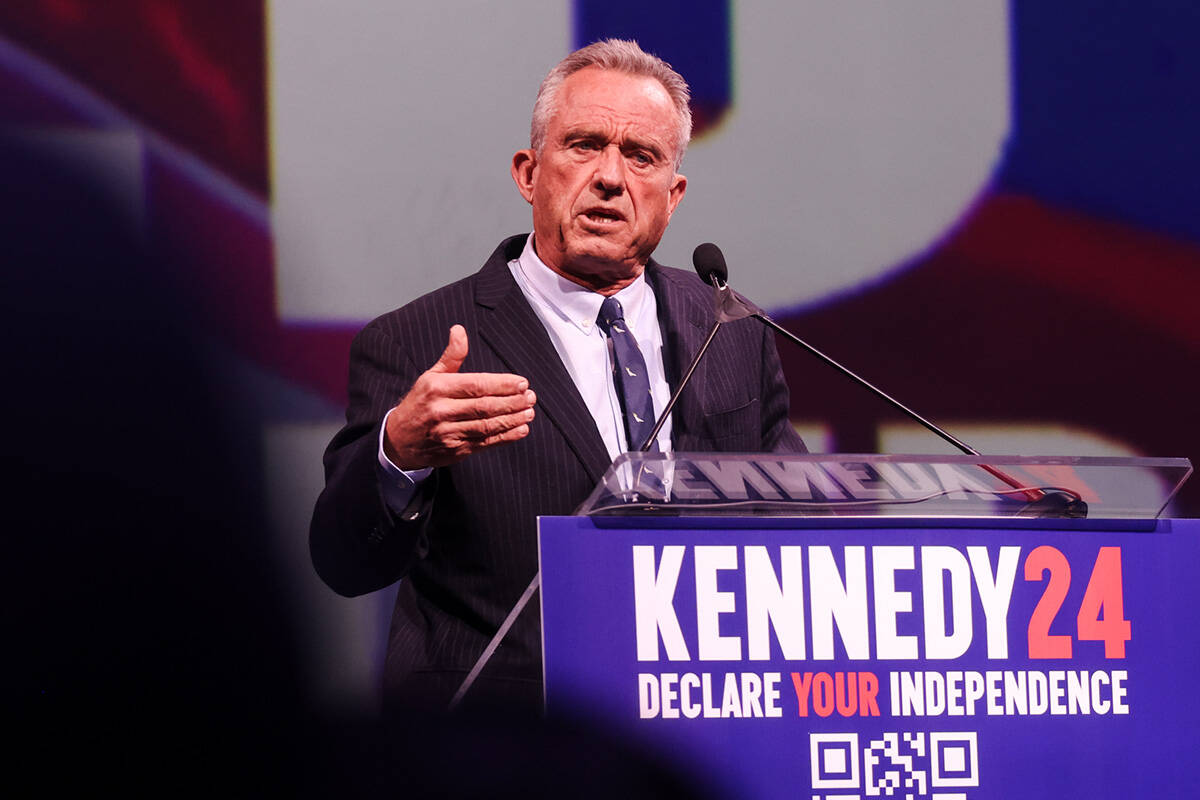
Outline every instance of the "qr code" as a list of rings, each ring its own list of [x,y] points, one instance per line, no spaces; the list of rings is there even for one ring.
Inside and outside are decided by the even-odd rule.
[[[876,797],[903,800],[968,800],[968,794],[957,790],[978,786],[978,745],[976,732],[889,732],[861,747],[858,733],[810,733],[813,800],[859,800]]]

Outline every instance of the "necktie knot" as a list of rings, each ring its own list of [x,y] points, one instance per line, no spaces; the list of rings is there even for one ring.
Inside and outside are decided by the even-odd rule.
[[[605,333],[611,335],[615,326],[620,328],[619,332],[624,334],[624,322],[623,309],[619,301],[614,297],[609,296],[603,300],[597,320],[598,325],[603,329]]]

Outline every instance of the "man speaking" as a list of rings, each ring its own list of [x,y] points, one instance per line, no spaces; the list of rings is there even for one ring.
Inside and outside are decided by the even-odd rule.
[[[679,169],[691,132],[688,87],[680,75],[630,41],[608,40],[580,49],[559,63],[542,82],[533,111],[530,148],[515,153],[510,170],[519,192],[532,206],[533,234],[504,240],[478,272],[372,321],[355,339],[351,352],[347,422],[325,452],[326,484],[314,511],[310,544],[315,568],[332,589],[347,596],[374,591],[401,580],[387,650],[384,693],[389,702],[444,707],[537,571],[536,517],[571,514],[619,453],[639,447],[713,323],[712,290],[692,274],[660,266],[650,258],[688,186]],[[789,397],[770,333],[753,319],[724,324],[655,442],[661,451],[802,451],[804,446],[788,422]],[[537,706],[541,699],[540,639],[537,610],[524,610],[467,697]]]

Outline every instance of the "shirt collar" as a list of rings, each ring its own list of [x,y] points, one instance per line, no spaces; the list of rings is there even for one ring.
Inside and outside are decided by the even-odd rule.
[[[534,249],[534,236],[531,232],[516,265],[528,286],[553,313],[586,333],[590,333],[595,325],[604,296],[561,276],[543,263]],[[620,301],[626,319],[638,318],[644,308],[650,289],[643,273],[614,296]]]

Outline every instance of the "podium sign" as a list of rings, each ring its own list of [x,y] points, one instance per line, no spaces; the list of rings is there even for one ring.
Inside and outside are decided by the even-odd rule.
[[[599,516],[542,519],[539,524],[544,658],[547,713],[595,717],[686,769],[725,796],[744,798],[955,798],[1172,797],[1194,794],[1197,779],[1191,764],[1200,729],[1200,520],[877,519]]]

